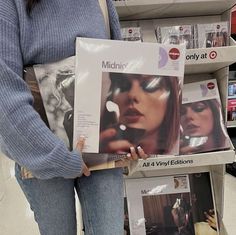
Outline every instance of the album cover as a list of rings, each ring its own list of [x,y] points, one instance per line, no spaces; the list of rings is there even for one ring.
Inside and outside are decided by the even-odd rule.
[[[205,24],[196,24],[195,26],[194,33],[195,31],[194,37],[196,38],[196,42],[197,48],[202,48],[217,47],[228,46],[229,44],[229,34],[230,36],[229,27],[229,22],[225,21],[213,23]]]
[[[24,79],[28,85],[34,98],[34,108],[40,115],[42,119],[55,135],[59,137],[67,146],[69,150],[73,150],[73,130],[74,108],[74,95],[75,73],[75,57],[73,56],[62,60],[46,64],[38,64],[24,69]],[[126,161],[118,162],[121,156],[104,154],[103,155],[91,154],[83,154],[83,159],[86,165],[92,170],[97,170],[118,167],[124,167],[128,164]]]
[[[141,146],[147,154],[178,154],[179,136],[179,129],[180,124],[179,113],[181,102],[181,90],[183,82],[185,55],[185,49],[183,45],[166,45],[154,43],[140,43],[138,47],[136,43],[125,41],[77,38],[76,43],[76,73],[75,94],[74,125],[74,144],[79,135],[83,135],[86,139],[85,152],[92,153],[123,154],[129,152],[130,145],[136,147]]]
[[[122,39],[125,41],[131,41],[140,42],[144,41],[142,39],[141,28],[139,27],[123,27],[122,29],[121,27],[121,31]]]
[[[188,49],[194,48],[193,29],[192,25],[180,25],[176,26],[167,26],[159,27],[159,25],[156,29],[156,34],[157,40],[159,43],[168,44],[183,44],[187,47],[185,48]]]
[[[48,127],[49,127],[49,125],[46,113],[42,99],[38,84],[33,67],[27,67],[25,68],[24,69],[24,74],[23,78],[26,82],[29,88],[34,99],[33,107],[39,114],[41,118]]]
[[[128,216],[130,232],[131,235],[217,235],[219,230],[218,227],[217,213],[215,209],[215,205],[211,185],[210,176],[208,172],[204,173],[200,173],[187,175],[177,175],[158,177],[134,179],[126,179],[126,193],[128,209]]]
[[[227,121],[236,121],[236,99],[228,99],[227,112]]]
[[[205,152],[228,149],[230,148],[230,142],[222,115],[221,102],[216,79],[212,79],[203,81],[185,84],[183,88],[183,93],[180,122],[181,122],[180,136],[180,154],[187,154]]]
[[[217,212],[215,200],[214,195],[214,190],[213,186],[210,172],[199,173],[189,174],[189,179],[191,196],[192,208],[191,208],[194,227],[195,235],[218,235],[220,230],[220,219]]]
[[[228,99],[235,99],[236,97],[236,71],[229,71],[228,82]]]
[[[63,60],[57,62],[45,64],[38,64],[33,66],[34,73],[37,81],[45,110],[50,129],[51,129],[54,134],[64,141],[64,142],[71,151],[73,144],[73,117],[74,95],[75,64],[75,57],[70,57]]]

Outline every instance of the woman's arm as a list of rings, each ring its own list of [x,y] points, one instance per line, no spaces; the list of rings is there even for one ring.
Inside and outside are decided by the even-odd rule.
[[[113,2],[112,0],[107,0],[108,11],[109,15],[109,19],[111,34],[111,39],[117,40],[121,40],[122,39],[121,35],[119,19],[118,15]]]
[[[21,52],[20,35],[20,24],[17,18],[17,12],[13,0],[5,1],[1,0],[0,5],[0,94],[0,141],[1,147],[7,154],[12,159],[29,170],[37,177],[43,179],[58,177],[72,178],[81,174],[83,161],[78,151],[69,152],[64,143],[60,140],[51,132],[40,118],[38,114],[32,107],[33,99],[31,94],[26,84],[22,79],[23,69],[23,56]]]

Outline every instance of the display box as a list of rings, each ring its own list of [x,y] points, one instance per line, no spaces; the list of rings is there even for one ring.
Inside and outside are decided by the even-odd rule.
[[[85,152],[94,153],[122,154],[129,152],[129,146],[141,146],[147,154],[155,153],[158,154],[170,154],[177,155],[179,142],[179,110],[181,103],[181,91],[183,82],[185,53],[184,45],[165,45],[154,43],[140,43],[138,47],[136,43],[121,41],[77,38],[76,45],[76,72],[74,122],[74,145],[80,135],[84,135],[86,138]]]
[[[230,148],[230,140],[226,130],[222,115],[221,103],[216,79],[211,79],[203,81],[185,84],[183,88],[183,95],[181,111],[181,129],[180,154],[185,154],[206,152],[218,150],[224,150]]]
[[[194,31],[195,35],[193,36],[197,39],[196,42],[197,48],[202,48],[217,47],[228,46],[229,44],[229,35],[230,37],[229,28],[229,22],[225,21],[221,21],[223,22],[218,22],[207,24],[209,23],[201,24],[196,24],[195,27]]]
[[[210,173],[208,172],[187,174],[157,177],[134,179],[126,179],[126,197],[128,208],[128,223],[131,235],[154,235],[158,234],[165,235],[186,234],[197,235],[215,235],[219,234],[217,216],[217,212],[215,208],[215,203],[211,181]]]
[[[177,26],[166,26],[160,27],[158,26],[155,31],[156,31],[157,42],[165,44],[185,44],[186,48],[186,49],[190,49],[194,48],[193,25],[179,25]]]
[[[129,41],[140,42],[144,41],[142,39],[142,35],[141,28],[139,27],[122,27],[121,30],[122,39],[125,41]]]
[[[227,111],[227,121],[236,121],[236,99],[230,99],[228,100]]]

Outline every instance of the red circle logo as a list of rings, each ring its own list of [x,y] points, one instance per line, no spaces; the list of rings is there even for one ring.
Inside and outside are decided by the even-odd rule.
[[[175,60],[176,60],[180,57],[180,53],[179,49],[175,48],[171,48],[173,49],[170,49],[169,54],[170,59]]]
[[[129,29],[128,32],[129,33],[131,34],[132,33],[132,29]]]
[[[215,88],[215,84],[213,82],[209,82],[207,85],[207,87],[209,90],[213,90]]]
[[[215,51],[211,51],[209,54],[209,58],[211,59],[215,59],[217,56],[217,52]]]

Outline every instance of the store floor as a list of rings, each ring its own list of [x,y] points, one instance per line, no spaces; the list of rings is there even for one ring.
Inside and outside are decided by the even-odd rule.
[[[14,163],[4,157],[0,156],[0,235],[39,235],[36,223],[34,222],[33,215],[24,197],[24,196],[15,180],[14,175]],[[226,173],[225,182],[224,224],[227,231],[228,235],[235,235],[236,227],[236,178]]]

